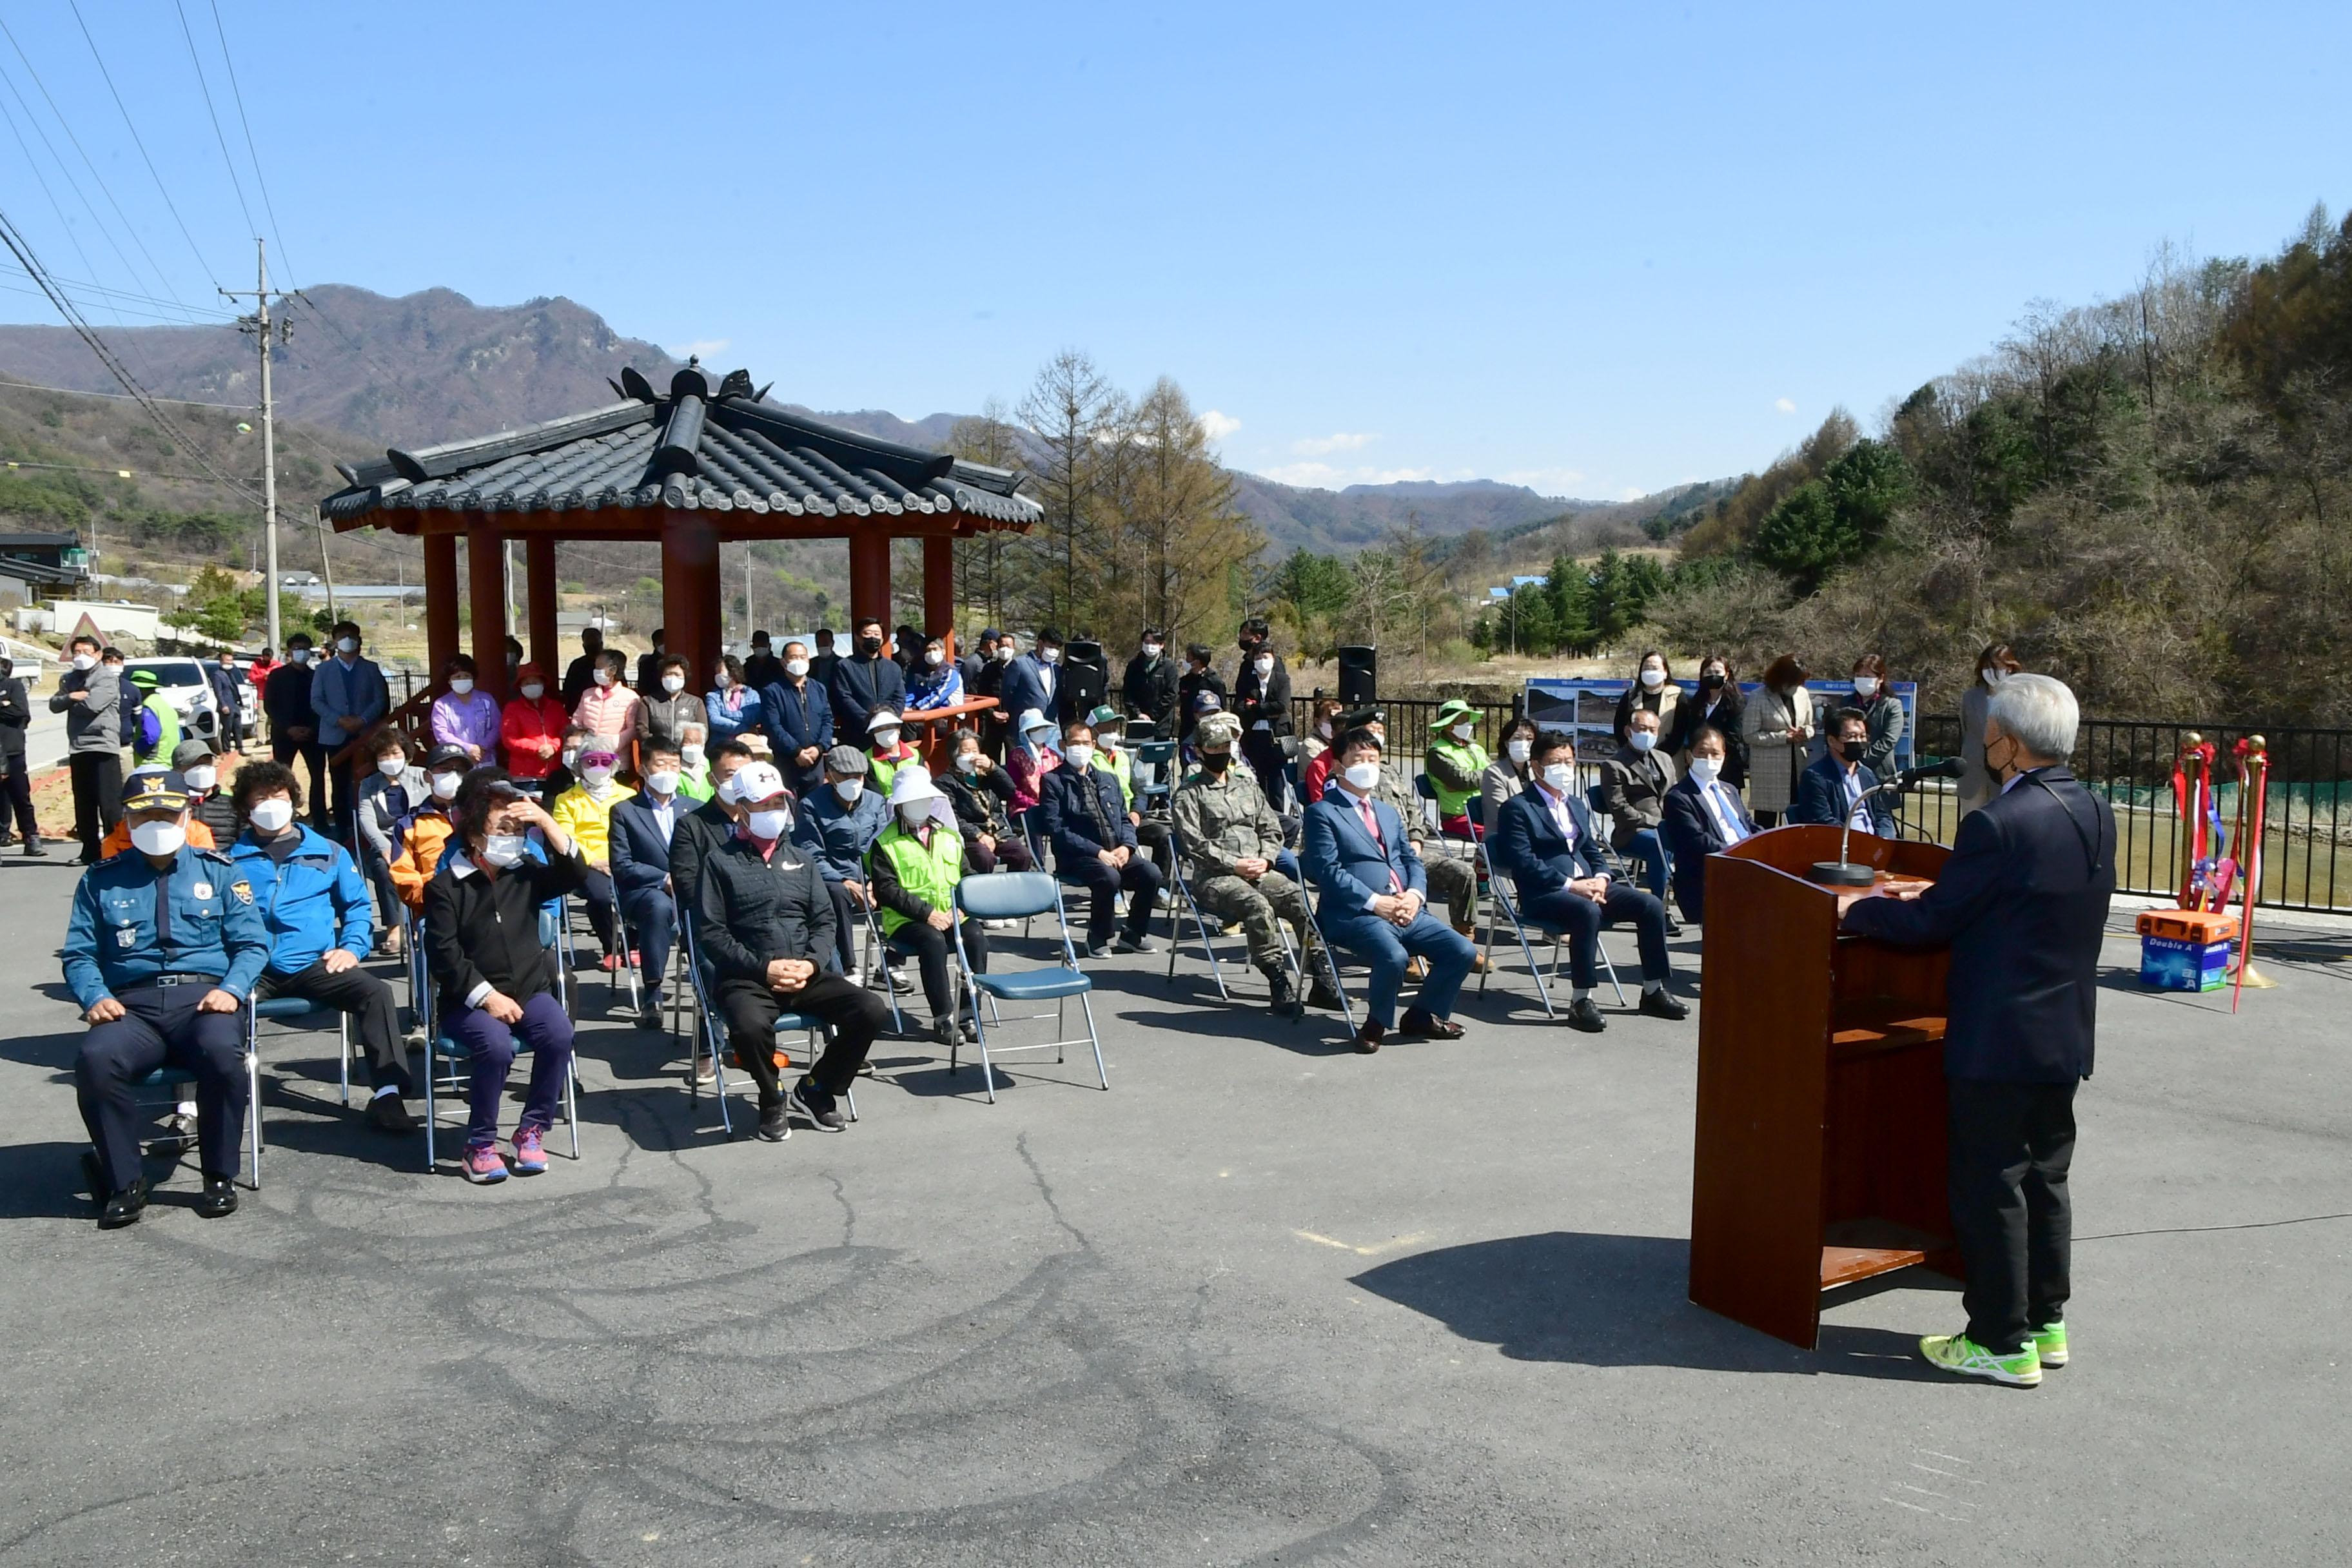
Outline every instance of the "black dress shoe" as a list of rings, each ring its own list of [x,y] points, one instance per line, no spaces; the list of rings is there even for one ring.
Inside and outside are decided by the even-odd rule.
[[[134,1182],[128,1187],[115,1193],[107,1199],[99,1224],[100,1228],[118,1228],[137,1223],[148,1201],[148,1185],[143,1178]]]
[[[1383,1026],[1368,1020],[1356,1033],[1353,1038],[1353,1048],[1359,1054],[1374,1054],[1379,1050],[1385,1033]]]
[[[1565,1016],[1565,1021],[1571,1028],[1589,1033],[1599,1033],[1606,1028],[1606,1021],[1594,1002],[1589,996],[1572,1001]]]
[[[391,1134],[405,1134],[416,1131],[417,1124],[401,1095],[395,1092],[379,1095],[371,1099],[364,1114],[364,1120],[371,1128]]]
[[[239,1200],[234,1182],[229,1176],[207,1175],[204,1178],[203,1190],[194,1207],[199,1217],[209,1219],[225,1217],[237,1211]]]
[[[1447,1019],[1440,1019],[1422,1007],[1412,1007],[1402,1015],[1400,1023],[1400,1033],[1406,1037],[1433,1038],[1449,1040],[1461,1038],[1465,1032],[1463,1026]]]
[[[1672,1021],[1685,1020],[1689,1015],[1689,1006],[1663,989],[1644,992],[1638,1009],[1642,1014]]]
[[[25,843],[23,852],[26,858],[46,858],[47,852],[38,837],[28,837]]]

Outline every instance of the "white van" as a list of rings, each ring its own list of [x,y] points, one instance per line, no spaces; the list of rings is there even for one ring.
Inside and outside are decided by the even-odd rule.
[[[125,690],[131,689],[128,678],[131,669],[147,668],[156,672],[156,691],[172,703],[182,720],[184,737],[203,739],[217,750],[223,743],[217,700],[202,663],[191,658],[165,656],[130,658],[125,661]]]

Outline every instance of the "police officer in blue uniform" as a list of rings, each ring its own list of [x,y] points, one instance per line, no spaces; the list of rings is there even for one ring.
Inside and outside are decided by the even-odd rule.
[[[166,1063],[195,1076],[203,1190],[195,1209],[207,1219],[233,1214],[247,1096],[241,1009],[269,958],[270,939],[249,882],[224,855],[187,847],[191,795],[183,774],[166,772],[141,777],[122,803],[134,847],[87,870],[77,889],[62,952],[64,977],[91,1027],[74,1068],[81,1110],[94,1145],[104,1192],[101,1228],[135,1223],[147,1202],[133,1087]]]

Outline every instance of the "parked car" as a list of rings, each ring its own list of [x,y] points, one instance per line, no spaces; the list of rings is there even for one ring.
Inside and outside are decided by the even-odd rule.
[[[202,664],[195,658],[166,656],[130,658],[125,661],[125,674],[133,669],[149,668],[156,672],[156,689],[179,712],[185,735],[201,738],[219,747],[222,735],[217,701]]]

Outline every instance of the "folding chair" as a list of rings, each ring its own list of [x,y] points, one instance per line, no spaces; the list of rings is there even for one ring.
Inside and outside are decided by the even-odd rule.
[[[680,910],[679,949],[685,955],[685,967],[696,1013],[694,1034],[709,1055],[714,1068],[713,1088],[721,1118],[722,1132],[730,1141],[733,1138],[725,1066],[727,1049],[724,1021],[716,1006],[713,977],[700,961],[698,940],[693,931],[689,911]],[[824,1023],[809,1016],[787,1010],[780,1013],[773,1030],[778,1037],[796,1032],[803,1034],[804,1059],[813,1065],[821,1048],[819,1037]],[[859,1120],[853,1085],[844,1097],[851,1121]],[[698,1098],[701,1087],[694,1080],[691,1054],[688,1079],[690,1098]]]
[[[1485,952],[1487,962],[1479,973],[1479,991],[1483,994],[1488,976],[1494,972],[1493,955],[1499,927],[1494,913],[1498,910],[1514,926],[1515,937],[1525,956],[1549,1021],[1559,1016],[1523,923],[1495,865],[1483,834],[1474,838],[1488,882],[1489,906]],[[1625,996],[1601,933],[1595,936],[1595,955],[1609,983],[1620,1006],[1625,1005]],[[1546,924],[1538,928],[1552,940],[1551,963],[1555,981],[1564,954],[1565,929]]]
[[[257,1025],[263,1018],[292,1026],[324,1028],[328,1018],[331,1018],[339,1035],[340,1055],[339,1089],[341,1103],[349,1106],[352,1050],[349,1015],[297,996],[258,997],[257,993],[248,995],[246,1010],[247,1054],[257,1058]]]
[[[250,1170],[247,1190],[259,1192],[262,1148],[261,1114],[257,1057],[253,1047],[252,1003],[248,995],[247,1005],[247,1047],[242,1054],[248,1081],[247,1151]],[[168,1103],[175,1107],[184,1093],[193,1094],[196,1079],[190,1070],[165,1063],[137,1080],[132,1087],[138,1089],[163,1089],[172,1096]],[[85,1148],[81,1156],[84,1173],[93,1196],[103,1202],[106,1196],[95,1148]],[[163,1152],[161,1146],[168,1142],[174,1158],[185,1152],[191,1140],[184,1137],[141,1141],[141,1154]]]
[[[897,986],[888,972],[887,960],[892,952],[879,930],[877,910],[869,900],[861,910],[868,937],[864,966],[868,973],[879,973],[882,977],[882,991],[889,1005],[894,1033],[904,1034],[904,1023],[897,998]]]
[[[1352,1006],[1339,972],[1336,949],[1320,929],[1317,910],[1320,898],[1309,898],[1308,902],[1310,927],[1315,938],[1316,945],[1325,961],[1325,967],[1334,993],[1339,998],[1344,1020],[1350,1035],[1357,1029]]]
[[[1185,872],[1186,858],[1181,838],[1171,819],[1170,823],[1172,874],[1175,898],[1169,900],[1171,928],[1167,978],[1172,983],[1181,942],[1182,916],[1189,914],[1194,923],[1221,1000],[1233,1000],[1222,976],[1221,965],[1212,937],[1232,928],[1221,927],[1217,934],[1211,931],[1208,917],[1192,896]],[[1303,994],[1308,984],[1299,957],[1291,945],[1282,921],[1277,918],[1276,927],[1288,964]]]
[[[436,1080],[446,1064],[448,1093],[463,1093],[459,1069],[471,1064],[471,1054],[462,1043],[440,1031],[433,984],[428,971],[425,981],[427,1008],[425,1023],[429,1046],[425,1079],[426,1108],[425,1121],[428,1174],[437,1170],[437,1110]],[[562,1111],[570,1131],[571,1158],[580,1159],[577,1106],[576,1055],[566,1069]],[[562,900],[541,906],[540,934],[542,945],[554,952],[567,923]],[[558,963],[556,991],[568,1016],[571,1012],[569,965]],[[532,1049],[525,1037],[512,1036],[518,1060]]]
[[[964,878],[957,884],[954,930],[958,964],[963,983],[976,998],[986,995],[992,1003],[1056,1001],[1055,1013],[997,1016],[996,1024],[1054,1017],[1056,1036],[1063,1032],[1067,997],[1078,996],[1087,1032],[1083,1041],[1092,1048],[1101,1089],[1108,1090],[1108,1077],[1090,1006],[1091,980],[1079,967],[1056,879],[1045,872],[1031,871]],[[1051,912],[1060,920],[1065,959],[1061,965],[1006,973],[979,973],[972,969],[963,938],[961,915],[982,920],[1025,918]],[[974,1020],[988,1100],[994,1104],[992,1055],[981,1007],[974,1006]],[[1069,1037],[1031,1045],[997,1047],[1000,1053],[1055,1048],[1057,1063],[1066,1059],[1066,1047],[1080,1040]],[[959,1070],[960,1034],[950,1050],[950,1071]]]
[[[613,979],[608,981],[608,1010],[618,1001],[619,973],[626,972],[630,998],[630,1012],[633,1016],[642,1011],[642,991],[636,965],[630,957],[639,951],[635,937],[622,910],[617,886],[607,875],[607,885],[612,891],[609,906],[613,926],[620,945],[619,964]]]

